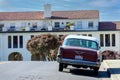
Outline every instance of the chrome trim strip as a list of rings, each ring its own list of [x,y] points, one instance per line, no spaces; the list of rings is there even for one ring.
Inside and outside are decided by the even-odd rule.
[[[68,59],[64,58],[57,58],[57,61],[61,63],[64,63],[74,65],[81,65],[88,66],[99,67],[100,66],[100,62],[94,62],[81,60]]]

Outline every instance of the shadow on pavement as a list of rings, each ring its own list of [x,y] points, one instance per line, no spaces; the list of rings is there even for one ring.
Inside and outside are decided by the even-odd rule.
[[[120,74],[120,68],[110,68],[107,70],[109,70],[111,74]]]
[[[107,71],[99,71],[98,76],[100,78],[110,78],[110,76]]]
[[[70,69],[70,73],[74,75],[76,75],[80,76],[78,75],[87,76],[99,78],[110,78],[109,73],[108,75],[107,71],[99,71],[98,74],[95,74],[93,70],[87,69],[72,69],[74,68]]]
[[[70,69],[70,73],[71,73],[75,75],[81,75],[85,76],[98,77],[98,74],[95,74],[93,70],[85,69]]]

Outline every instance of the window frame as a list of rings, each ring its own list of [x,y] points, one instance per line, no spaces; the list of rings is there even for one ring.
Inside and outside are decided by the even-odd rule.
[[[88,28],[93,28],[94,26],[94,21],[89,21],[88,24]]]
[[[13,48],[18,48],[18,36],[15,36],[14,34],[13,39]],[[15,40],[15,38],[16,38],[16,39]]]
[[[77,21],[77,29],[79,30],[83,28],[83,26],[82,28],[83,24],[82,21]]]
[[[55,24],[54,22],[55,28],[59,28],[60,26],[60,22],[55,22]],[[56,26],[56,24],[57,24],[57,25]]]

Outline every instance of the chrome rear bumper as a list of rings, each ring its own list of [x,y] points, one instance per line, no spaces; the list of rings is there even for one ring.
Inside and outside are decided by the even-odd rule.
[[[100,62],[94,62],[82,60],[76,60],[72,59],[60,58],[58,56],[57,60],[59,63],[63,63],[73,65],[78,65],[92,67],[100,67]]]

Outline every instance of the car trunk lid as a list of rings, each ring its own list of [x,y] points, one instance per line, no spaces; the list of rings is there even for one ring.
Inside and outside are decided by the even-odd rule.
[[[60,48],[62,49],[62,55],[61,53],[62,58],[74,59],[79,60],[83,60],[96,62],[97,60],[97,50],[95,50],[87,48],[77,47],[64,47]]]

